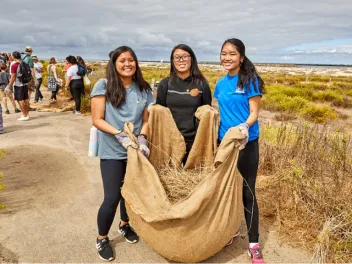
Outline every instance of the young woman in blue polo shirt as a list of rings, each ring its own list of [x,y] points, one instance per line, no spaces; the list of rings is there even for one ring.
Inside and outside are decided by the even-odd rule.
[[[259,132],[258,115],[262,92],[264,85],[263,81],[256,71],[255,67],[251,61],[245,56],[245,47],[241,40],[232,38],[225,41],[222,46],[220,58],[223,66],[229,73],[219,80],[216,85],[214,96],[217,99],[220,112],[219,140],[221,141],[227,131],[232,127],[238,127],[243,134],[247,135],[247,140],[243,141],[240,150],[237,166],[244,180],[243,187],[243,200],[245,217],[248,231],[249,241],[248,252],[252,259],[252,263],[264,263],[261,254],[258,242],[259,238],[259,218],[258,207],[255,192],[255,186],[259,161],[259,147],[258,142]],[[228,244],[232,244],[232,239]]]

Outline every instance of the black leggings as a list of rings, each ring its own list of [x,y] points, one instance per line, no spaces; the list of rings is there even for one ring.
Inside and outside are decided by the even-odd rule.
[[[36,84],[35,100],[36,102],[40,101],[38,100],[43,98],[42,92],[41,94],[40,88],[42,83],[42,78],[38,78]]]
[[[190,152],[192,148],[194,142],[194,138],[192,139],[185,139],[186,148],[186,152],[182,161],[182,164],[185,165],[188,158]]]
[[[120,202],[120,210],[121,220],[128,223],[129,219],[126,210],[124,198],[121,195],[121,188],[122,188],[126,171],[126,167],[127,163],[126,160],[105,160],[101,159],[100,164],[104,190],[104,200],[100,207],[97,219],[99,235],[104,236],[108,235],[110,229],[114,219],[119,202]]]
[[[56,96],[59,90],[60,86],[58,85],[56,85],[56,90],[54,91],[52,91],[51,99],[53,99],[57,100],[57,97]]]
[[[258,243],[259,237],[259,214],[256,196],[255,191],[256,180],[259,163],[259,148],[258,139],[257,139],[250,142],[248,142],[245,148],[239,152],[237,167],[243,178],[243,200],[244,210],[249,239],[249,243]]]
[[[83,89],[84,91],[84,87],[83,80],[81,79],[75,79],[70,81],[70,90],[71,94],[73,97],[74,98],[76,111],[80,111],[81,105],[81,96]]]

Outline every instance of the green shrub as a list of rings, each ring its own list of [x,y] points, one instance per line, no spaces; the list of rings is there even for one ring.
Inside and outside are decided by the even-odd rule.
[[[318,106],[312,103],[308,103],[300,112],[300,115],[307,119],[308,120],[315,123],[325,123],[329,120],[332,120],[337,118],[337,113],[328,106]]]
[[[314,93],[312,99],[324,102],[325,101],[330,102],[334,101],[338,102],[342,102],[343,98],[343,95],[334,90],[328,89],[330,90],[322,91],[318,91]]]
[[[331,81],[331,76],[325,76],[317,75],[313,75],[315,76],[311,76],[309,79],[310,81],[315,82],[324,82],[326,83]]]
[[[351,90],[352,88],[352,83],[342,82],[334,82],[334,86],[336,86],[342,89],[344,89]]]

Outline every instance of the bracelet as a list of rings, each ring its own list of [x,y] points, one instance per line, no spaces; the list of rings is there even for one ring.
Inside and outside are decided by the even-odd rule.
[[[147,141],[147,135],[145,134],[139,134],[139,136],[141,136],[145,138]]]

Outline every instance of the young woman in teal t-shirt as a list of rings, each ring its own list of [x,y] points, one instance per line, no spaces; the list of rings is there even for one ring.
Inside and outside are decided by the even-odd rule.
[[[214,96],[218,101],[220,113],[219,141],[221,141],[227,131],[232,127],[238,127],[247,137],[242,143],[239,154],[238,162],[237,166],[244,180],[243,187],[243,200],[245,217],[248,231],[249,241],[248,252],[252,259],[252,263],[264,263],[261,254],[259,246],[259,218],[258,207],[255,192],[255,186],[257,173],[259,162],[259,147],[258,142],[259,132],[258,115],[262,92],[264,85],[263,81],[258,74],[253,64],[245,55],[245,47],[241,40],[233,38],[225,41],[222,46],[220,58],[223,66],[229,73],[218,81],[215,89]],[[232,243],[233,238],[228,244]]]

